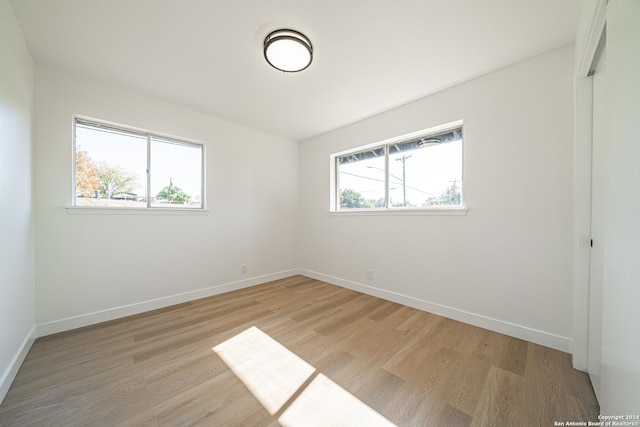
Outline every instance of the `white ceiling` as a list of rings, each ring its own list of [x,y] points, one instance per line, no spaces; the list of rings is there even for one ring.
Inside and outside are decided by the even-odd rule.
[[[36,62],[99,80],[201,111],[244,125],[295,140],[303,140],[386,110],[488,72],[573,42],[575,37],[581,0],[199,0],[9,0]],[[304,32],[314,44],[314,62],[302,73],[284,74],[269,67],[262,55],[262,42],[267,33],[278,28],[291,28]]]

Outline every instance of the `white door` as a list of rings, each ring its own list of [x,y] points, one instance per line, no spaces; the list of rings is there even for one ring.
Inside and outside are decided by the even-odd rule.
[[[591,210],[591,234],[592,242],[590,268],[589,310],[589,328],[587,361],[589,374],[597,397],[600,401],[600,386],[602,339],[602,318],[604,239],[604,192],[606,155],[605,144],[606,137],[605,132],[606,113],[605,104],[606,92],[605,88],[606,72],[606,48],[604,47],[595,68],[595,73],[592,78],[593,90],[592,169]]]

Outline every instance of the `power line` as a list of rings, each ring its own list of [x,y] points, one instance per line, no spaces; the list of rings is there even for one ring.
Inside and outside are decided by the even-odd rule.
[[[369,177],[351,173],[347,172],[339,171],[340,174],[343,174],[365,179],[371,180],[379,182],[386,182],[383,180]],[[406,188],[413,190],[426,195],[435,197],[434,193],[429,193],[409,185],[406,185]],[[403,184],[398,177],[399,182],[390,182],[390,184],[394,184],[398,185]],[[394,176],[392,175],[390,174],[390,176]]]
[[[403,180],[400,178],[390,173],[387,174],[389,175],[387,176],[392,177],[398,180],[398,183],[395,184],[402,184]],[[378,170],[386,174],[386,172],[384,169],[374,166],[370,166],[370,165],[366,167]]]
[[[384,180],[378,179],[360,175],[355,174],[341,171],[338,173],[348,175],[360,178],[367,179],[379,182],[385,182]]]

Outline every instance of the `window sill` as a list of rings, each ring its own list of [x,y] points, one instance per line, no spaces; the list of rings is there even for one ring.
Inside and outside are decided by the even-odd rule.
[[[464,216],[468,213],[468,208],[464,206],[451,208],[404,208],[382,209],[356,209],[350,210],[330,211],[328,215],[335,216]]]
[[[210,211],[209,209],[191,208],[150,208],[128,207],[104,207],[82,206],[65,206],[66,214],[75,215],[207,215]]]

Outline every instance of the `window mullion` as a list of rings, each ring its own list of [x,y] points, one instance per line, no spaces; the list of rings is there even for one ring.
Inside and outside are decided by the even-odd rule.
[[[334,200],[335,206],[335,210],[339,210],[341,206],[340,205],[340,190],[339,167],[339,157],[334,158],[334,169],[335,189]]]
[[[147,184],[146,198],[147,202],[147,208],[151,208],[151,171],[150,173],[151,165],[151,135],[147,133],[147,168],[146,172]]]
[[[200,208],[205,210],[205,202],[206,198],[205,196],[206,186],[205,163],[205,151],[204,146],[200,146],[201,164],[201,176],[200,199]]]
[[[385,208],[389,209],[389,153],[389,146],[385,144],[385,151],[384,149],[385,157]]]

